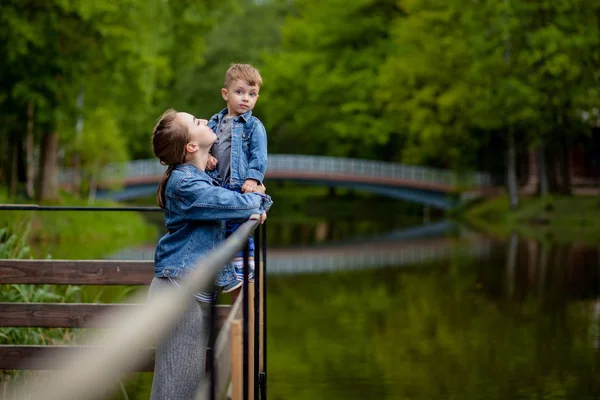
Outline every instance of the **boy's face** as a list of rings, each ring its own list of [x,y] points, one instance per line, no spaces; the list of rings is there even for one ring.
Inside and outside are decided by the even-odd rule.
[[[237,116],[241,115],[253,109],[258,99],[260,87],[256,85],[250,86],[244,81],[239,79],[232,82],[227,88],[223,88],[221,92],[224,100],[227,102],[228,112],[230,115]]]

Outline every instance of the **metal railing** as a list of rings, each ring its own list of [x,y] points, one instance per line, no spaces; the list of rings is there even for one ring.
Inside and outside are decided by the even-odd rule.
[[[232,327],[241,323],[243,332],[242,339],[243,357],[240,362],[243,368],[241,375],[242,388],[237,387],[239,395],[233,399],[266,399],[266,307],[266,278],[263,272],[266,267],[266,225],[258,225],[260,216],[256,215],[242,225],[226,240],[197,264],[179,287],[173,287],[149,298],[143,293],[133,298],[133,302],[143,304],[134,310],[122,310],[111,316],[117,329],[108,330],[100,335],[88,338],[89,345],[79,353],[62,356],[55,363],[57,372],[51,378],[28,383],[7,398],[13,400],[27,399],[31,400],[100,399],[111,394],[120,378],[144,363],[148,353],[143,350],[154,346],[165,338],[181,317],[196,292],[200,290],[211,291],[218,271],[244,247],[244,283],[241,295],[232,308],[232,312],[216,338],[209,353],[208,370],[199,387],[196,400],[220,399],[227,388],[228,379],[233,373],[234,365],[223,365],[214,361],[220,358],[229,363],[227,344],[231,339]],[[255,271],[255,284],[249,284],[248,237],[256,230]],[[1,205],[0,209],[42,209],[37,206]],[[44,369],[46,360],[41,359],[30,362],[34,369]],[[79,208],[109,211],[114,209],[90,207]],[[253,288],[253,312],[250,311],[251,288]],[[250,339],[253,335],[253,350],[250,356]],[[64,207],[49,207],[43,209],[63,210]],[[251,315],[254,322],[252,334],[250,325]],[[212,330],[215,325],[213,304]],[[241,312],[243,321],[237,321]]]
[[[317,173],[329,175],[347,175],[355,177],[408,181],[439,185],[483,188],[490,187],[492,183],[491,174],[482,172],[468,172],[460,173],[455,171],[380,161],[335,157],[284,154],[269,154],[268,174],[279,174],[283,172],[302,173]],[[99,182],[114,182],[125,179],[131,179],[156,176],[162,175],[166,168],[154,159],[108,164],[102,171],[99,178]],[[65,184],[73,183],[73,176],[74,172],[72,168],[62,168],[59,173],[59,182]]]
[[[491,184],[490,174],[478,172],[466,172],[462,174],[454,171],[418,166],[379,161],[347,158],[301,155],[290,155],[280,154],[269,156],[269,172],[292,171],[314,172],[328,174],[343,174],[366,177],[410,181],[453,186],[463,183],[468,186],[485,187]]]

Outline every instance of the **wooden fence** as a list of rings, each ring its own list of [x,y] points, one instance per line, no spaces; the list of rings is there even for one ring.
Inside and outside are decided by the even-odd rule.
[[[214,310],[214,324],[218,332],[207,357],[207,372],[198,394],[198,399],[230,398],[235,400],[266,398],[265,361],[266,357],[264,324],[265,320],[264,264],[260,258],[261,249],[264,257],[265,246],[260,249],[258,237],[256,284],[247,282],[242,294],[233,305],[215,305]],[[150,315],[153,311],[144,296],[138,295],[136,302],[123,304],[63,303],[0,303],[0,327],[81,328],[110,331],[114,328],[123,329],[124,316],[133,316],[143,322],[132,325],[128,330],[139,329],[142,336],[148,328],[161,329],[168,334],[169,327],[160,328],[161,320],[144,322],[144,314]],[[0,284],[105,285],[149,285],[154,275],[154,267],[151,261],[0,260]],[[38,345],[10,344],[0,346],[0,370],[67,370],[74,364],[68,361],[79,360],[77,365],[102,362],[94,359],[94,345]],[[99,398],[109,394],[103,390],[85,390],[85,373],[79,370],[82,382],[29,383],[25,388],[18,385],[4,385],[1,393],[5,399],[35,398],[61,398],[61,393],[72,393],[77,387],[86,399]],[[123,372],[152,372],[154,365],[154,346],[144,347],[129,352],[128,343],[121,343],[120,351],[116,347],[108,350],[115,354],[112,364],[118,368],[127,363],[124,357],[139,358],[141,362],[130,362]],[[230,260],[257,225],[257,221],[248,221],[246,233],[230,238],[214,251],[215,257],[208,257],[202,262],[204,271],[208,268],[216,273],[223,260]],[[192,273],[188,279],[189,293],[213,281],[204,276],[202,284],[195,283]],[[98,343],[109,343],[113,333],[104,333]],[[105,360],[104,370],[114,369],[110,360]],[[176,300],[167,299],[174,309]]]

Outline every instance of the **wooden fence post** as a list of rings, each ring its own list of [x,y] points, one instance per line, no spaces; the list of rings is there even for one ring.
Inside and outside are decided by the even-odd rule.
[[[254,328],[254,320],[255,316],[254,307],[254,297],[255,299],[254,290],[254,283],[250,282],[248,286],[249,317],[248,326],[248,346],[249,350],[247,363],[248,362],[248,398],[251,399],[254,397],[254,358],[255,354],[254,349],[254,339],[255,335]]]
[[[242,362],[243,358],[242,343],[242,320],[234,320],[231,324],[231,331],[230,333],[231,337],[230,341],[231,349],[231,379],[232,387],[231,400],[242,400],[243,374],[243,367]]]

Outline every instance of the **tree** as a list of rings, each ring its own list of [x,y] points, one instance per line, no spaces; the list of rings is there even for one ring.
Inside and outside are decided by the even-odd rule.
[[[188,111],[202,117],[208,118],[226,106],[219,92],[223,86],[225,73],[231,63],[237,62],[250,63],[261,69],[263,65],[262,57],[266,54],[277,52],[280,44],[280,30],[284,20],[285,12],[290,6],[283,1],[275,0],[260,2],[242,2],[236,7],[221,11],[225,15],[220,15],[213,28],[207,31],[205,38],[205,48],[200,59],[195,62],[178,77],[174,89],[176,95],[172,102],[176,109],[188,107]],[[275,84],[275,78],[265,73],[263,90],[268,90],[271,85]],[[255,114],[261,118],[264,96],[261,92],[261,99],[258,103]]]
[[[522,79],[537,94],[539,115],[537,136],[542,153],[548,148],[554,155],[560,169],[560,191],[565,194],[571,194],[568,152],[573,143],[583,134],[589,134],[591,126],[583,121],[582,111],[588,111],[598,106],[597,85],[596,79],[598,63],[600,39],[598,20],[598,3],[591,3],[578,0],[560,0],[548,3],[514,2],[515,13],[521,22],[522,29],[518,32],[519,38],[525,44],[524,51],[519,56],[519,61],[524,67]],[[543,171],[547,170],[542,163]]]
[[[395,148],[387,147],[395,130],[382,120],[383,108],[375,95],[379,89],[377,77],[389,50],[388,41],[389,27],[394,18],[402,13],[396,0],[361,0],[350,2],[339,0],[325,2],[313,0],[301,0],[294,3],[295,7],[290,13],[282,29],[282,39],[281,50],[269,54],[264,58],[263,71],[267,79],[262,95],[261,105],[270,139],[270,150],[281,152],[295,152],[302,148],[303,153],[342,156],[384,158],[397,153]]]
[[[33,154],[32,135],[41,142],[40,163],[38,173],[39,188],[37,196],[41,201],[56,199],[58,195],[57,170],[61,148],[66,150],[67,159],[77,159],[81,139],[76,133],[76,120],[86,111],[77,108],[77,97],[85,94],[85,108],[107,110],[126,139],[125,143],[137,155],[150,153],[149,136],[155,118],[170,100],[173,77],[192,64],[197,63],[202,49],[202,35],[197,35],[200,27],[211,27],[210,13],[205,12],[214,4],[210,2],[199,3],[185,0],[161,1],[124,0],[113,2],[48,0],[43,2],[36,0],[8,0],[2,4],[0,35],[0,46],[6,56],[0,63],[5,74],[2,79],[7,89],[0,98],[3,105],[10,104],[4,119],[11,122],[5,128],[15,140],[5,141],[4,147],[12,151],[24,131],[28,131],[27,152]]]
[[[540,147],[542,151],[550,145],[561,150],[561,158],[553,157],[552,162],[560,164],[564,192],[569,192],[567,152],[571,144],[590,127],[582,122],[582,111],[590,112],[597,103],[597,78],[598,40],[597,5],[592,6],[579,0],[566,0],[554,2],[525,2],[517,0],[494,2],[414,0],[403,2],[407,15],[396,20],[392,32],[393,52],[383,69],[382,80],[391,90],[380,93],[386,103],[387,117],[405,125],[408,133],[402,157],[407,161],[467,168],[476,166],[475,154],[485,149],[492,158],[498,147],[487,147],[502,137],[508,158],[506,164],[512,207],[518,206],[516,154],[532,145]]]

